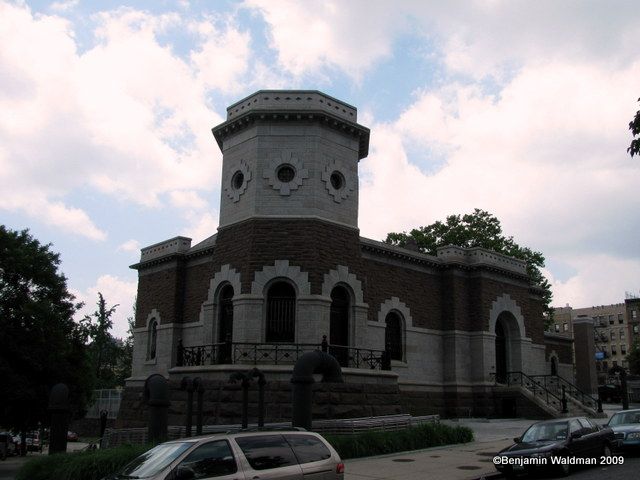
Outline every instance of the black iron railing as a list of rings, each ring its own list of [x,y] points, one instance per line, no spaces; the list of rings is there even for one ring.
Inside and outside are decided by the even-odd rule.
[[[530,377],[532,378],[541,385],[553,392],[560,397],[564,386],[565,394],[582,404],[594,410],[598,410],[598,403],[596,398],[582,391],[572,383],[557,375],[535,375]]]
[[[321,343],[260,343],[238,342],[225,342],[208,345],[192,346],[183,346],[180,341],[178,346],[177,359],[177,366],[198,366],[223,364],[276,365],[292,365],[305,353],[312,351],[319,350],[326,352],[334,356],[342,367],[385,370],[390,370],[390,357],[387,351],[328,344],[325,337]]]
[[[520,386],[525,388],[537,398],[541,399],[543,402],[559,411],[563,410],[561,395],[559,396],[541,384],[532,377],[521,372],[508,372],[497,382],[508,386]],[[490,376],[494,380],[496,380],[496,376],[493,372]]]
[[[502,379],[498,379],[497,383],[505,384],[509,386],[514,385],[519,385],[525,388],[535,396],[542,399],[547,404],[561,411],[563,410],[563,404],[562,400],[563,396],[570,397],[579,403],[587,407],[597,411],[598,407],[597,399],[590,395],[583,392],[570,382],[557,375],[527,375],[522,372],[509,372],[504,375]],[[491,374],[492,379],[496,379],[495,374]]]

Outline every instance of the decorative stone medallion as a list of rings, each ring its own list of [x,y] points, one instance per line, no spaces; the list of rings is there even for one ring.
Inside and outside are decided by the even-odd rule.
[[[274,190],[278,191],[280,195],[285,196],[290,195],[292,191],[296,190],[303,184],[303,180],[309,177],[308,170],[304,168],[303,162],[299,155],[290,151],[284,151],[273,154],[263,172],[263,176]]]
[[[248,165],[245,160],[240,160],[239,164],[231,168],[230,176],[225,180],[224,189],[226,196],[234,202],[238,202],[241,195],[247,190],[248,183],[251,179],[251,172]]]
[[[342,167],[338,166],[336,160],[330,157],[325,155],[326,161],[324,169],[322,172],[321,177],[329,194],[335,202],[340,203],[347,198],[348,198],[355,188],[353,179]]]

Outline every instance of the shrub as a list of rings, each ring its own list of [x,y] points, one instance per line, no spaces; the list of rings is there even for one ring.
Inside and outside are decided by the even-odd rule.
[[[473,431],[466,427],[453,427],[437,423],[429,423],[403,430],[395,431],[371,431],[353,435],[324,435],[343,459],[354,458],[392,453],[458,443],[466,443],[473,440]]]
[[[151,446],[138,446],[125,445],[114,448],[74,453],[64,453],[39,457],[29,460],[18,472],[15,480],[99,480],[105,476],[113,473],[138,456],[148,450]]]

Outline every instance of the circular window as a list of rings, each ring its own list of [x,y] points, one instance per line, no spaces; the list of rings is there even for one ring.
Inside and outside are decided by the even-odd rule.
[[[241,188],[244,182],[244,174],[239,170],[233,174],[231,181],[231,184],[233,188],[233,189],[238,190]]]
[[[330,177],[330,181],[332,186],[335,190],[339,190],[343,188],[345,184],[345,180],[343,176],[340,172],[336,171],[333,171]]]
[[[280,182],[284,183],[288,183],[293,180],[295,176],[295,172],[294,168],[290,165],[284,164],[277,169],[277,177]]]

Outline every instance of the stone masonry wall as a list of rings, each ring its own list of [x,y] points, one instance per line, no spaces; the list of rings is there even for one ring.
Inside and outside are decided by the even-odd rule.
[[[313,385],[314,395],[313,419],[345,418],[362,417],[403,413],[398,385],[370,384],[352,384],[317,383]],[[242,392],[240,385],[204,380],[204,388],[203,423],[207,425],[241,424]],[[289,422],[292,418],[291,395],[292,387],[290,382],[268,382],[265,391],[265,422]],[[124,392],[118,418],[116,422],[116,428],[143,427],[147,425],[148,411],[142,400],[142,387],[127,387]],[[170,391],[171,405],[169,411],[169,425],[185,425],[187,392],[180,390],[179,381],[170,381]],[[257,423],[258,407],[257,400],[259,391],[254,383],[249,390],[249,422]],[[193,421],[195,429],[195,417],[196,395],[194,395],[194,416]]]

